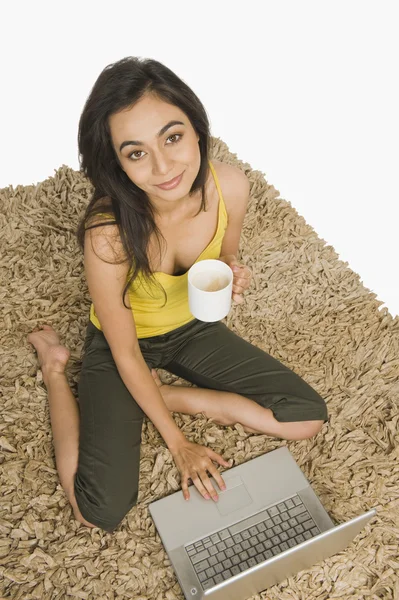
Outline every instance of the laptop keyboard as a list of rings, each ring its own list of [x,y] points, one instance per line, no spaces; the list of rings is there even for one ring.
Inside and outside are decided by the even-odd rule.
[[[214,534],[189,545],[185,548],[200,582],[203,588],[207,589],[272,557],[320,533],[318,528],[298,495],[296,495]]]

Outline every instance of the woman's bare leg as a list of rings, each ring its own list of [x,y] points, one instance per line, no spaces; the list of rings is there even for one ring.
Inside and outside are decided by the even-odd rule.
[[[154,368],[152,374],[170,411],[191,414],[203,413],[209,418],[213,419],[215,423],[222,425],[233,425],[240,422],[246,432],[266,434],[288,440],[295,440],[306,439],[315,435],[319,432],[323,424],[321,420],[293,422],[287,422],[283,423],[276,420],[271,410],[261,406],[254,401],[234,393],[195,387],[168,385],[162,384]]]
[[[47,324],[27,335],[27,339],[36,349],[43,376],[43,380],[47,388],[56,464],[61,484],[73,508],[75,519],[89,527],[96,527],[83,518],[77,505],[74,492],[74,476],[76,472],[78,463],[79,437],[79,409],[66,378],[65,371],[70,355],[69,350],[60,344],[59,337],[53,328]]]

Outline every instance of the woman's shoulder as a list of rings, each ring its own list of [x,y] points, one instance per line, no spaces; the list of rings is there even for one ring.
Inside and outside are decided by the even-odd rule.
[[[237,166],[226,163],[218,160],[212,159],[211,162],[215,170],[224,199],[227,211],[229,212],[232,204],[236,203],[236,198],[241,189],[244,189],[245,194],[249,185],[249,180],[243,171]]]

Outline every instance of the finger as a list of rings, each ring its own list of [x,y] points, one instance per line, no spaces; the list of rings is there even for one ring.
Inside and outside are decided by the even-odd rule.
[[[212,499],[216,501],[218,499],[218,495],[216,490],[212,484],[212,483],[206,471],[201,471],[200,475],[202,482],[208,493],[212,498]],[[210,464],[205,468],[208,470],[214,468],[212,463],[209,461]]]
[[[202,471],[196,476],[192,475],[192,479],[195,486],[198,490],[201,495],[206,499],[210,499],[211,494],[214,497],[215,491],[213,488],[209,479],[204,471]],[[201,478],[198,476],[200,474]],[[205,487],[205,482],[207,484]]]
[[[232,298],[237,304],[241,304],[245,301],[244,300],[243,296],[235,293],[233,293]]]
[[[219,486],[220,490],[225,491],[226,489],[226,484],[219,471],[212,464],[212,467],[209,467],[208,470],[214,478]]]
[[[207,454],[211,459],[212,460],[220,464],[221,466],[230,467],[230,462],[225,460],[222,456],[214,451],[210,448],[206,447]]]
[[[245,287],[245,288],[249,286],[251,279],[249,276],[248,278],[240,276],[238,277],[239,276],[233,278],[233,284],[238,285]]]
[[[182,482],[181,480],[182,486],[183,496],[187,501],[190,497],[190,495],[188,489],[188,482],[189,478],[186,476],[184,477],[182,477]]]
[[[240,285],[237,285],[233,284],[232,289],[233,292],[238,294],[242,294],[245,290],[245,289],[247,289]]]
[[[234,266],[232,269],[235,275],[244,278],[249,278],[252,276],[252,272],[250,268],[247,266],[242,265],[240,266]]]

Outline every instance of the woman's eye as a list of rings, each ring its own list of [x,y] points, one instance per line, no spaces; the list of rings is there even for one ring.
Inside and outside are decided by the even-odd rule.
[[[183,134],[181,134],[175,133],[177,134],[173,134],[166,139],[175,138],[179,138],[175,141],[171,143],[174,144],[178,143],[183,136]],[[144,152],[142,151],[134,151],[127,157],[130,159],[137,162],[139,159],[140,161],[141,156],[137,158],[131,158],[138,153]]]

